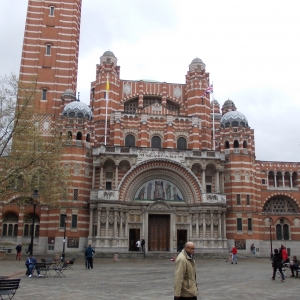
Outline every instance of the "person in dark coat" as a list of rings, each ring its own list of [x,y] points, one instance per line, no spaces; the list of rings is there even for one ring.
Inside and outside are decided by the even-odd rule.
[[[95,252],[95,250],[90,246],[92,245],[88,245],[88,246],[85,251],[85,255],[88,261],[88,269],[93,269],[93,255]]]
[[[284,282],[285,280],[284,275],[282,271],[282,268],[283,266],[281,254],[279,253],[278,249],[274,249],[273,262],[272,261],[273,273],[272,280],[275,280],[275,277],[277,269],[278,269],[281,275],[282,279],[281,281]]]
[[[23,245],[19,244],[16,246],[17,255],[16,256],[16,260],[19,260],[17,259],[21,260],[21,256],[22,246]]]
[[[27,259],[25,263],[26,267],[28,270],[28,277],[32,277],[33,273],[34,268],[35,269],[37,261],[36,260],[34,256],[32,255],[30,255]],[[39,278],[40,277],[41,277],[39,269],[36,268],[36,270]]]

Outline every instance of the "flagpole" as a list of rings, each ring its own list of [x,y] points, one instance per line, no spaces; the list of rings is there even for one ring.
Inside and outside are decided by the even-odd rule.
[[[108,98],[109,90],[109,86],[108,75],[105,77],[107,78],[106,87],[106,104],[105,119],[105,139],[104,144],[106,147],[107,139],[107,118],[108,102],[109,96]]]

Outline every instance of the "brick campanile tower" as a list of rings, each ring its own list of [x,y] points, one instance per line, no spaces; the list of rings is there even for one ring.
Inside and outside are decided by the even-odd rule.
[[[35,74],[37,77],[38,87],[41,91],[40,99],[36,99],[39,111],[52,115],[57,115],[61,109],[61,96],[68,88],[76,93],[78,62],[81,10],[82,0],[65,0],[55,1],[47,0],[43,1],[29,0],[26,21],[20,71],[20,80],[23,82],[31,82]]]

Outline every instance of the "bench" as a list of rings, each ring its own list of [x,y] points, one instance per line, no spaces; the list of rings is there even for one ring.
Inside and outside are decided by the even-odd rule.
[[[9,300],[13,298],[18,288],[19,288],[20,282],[21,279],[2,279],[4,280],[0,280],[0,299],[3,300],[9,299]]]
[[[66,261],[67,267],[69,269],[73,269],[73,267],[72,267],[75,262],[75,259],[77,258],[73,258],[69,261]]]

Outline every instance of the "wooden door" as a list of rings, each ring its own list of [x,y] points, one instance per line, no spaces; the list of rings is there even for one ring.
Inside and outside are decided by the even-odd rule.
[[[148,251],[169,251],[170,245],[169,246],[170,236],[170,216],[168,215],[149,215],[148,232],[149,232],[148,241],[149,245],[148,246]]]

